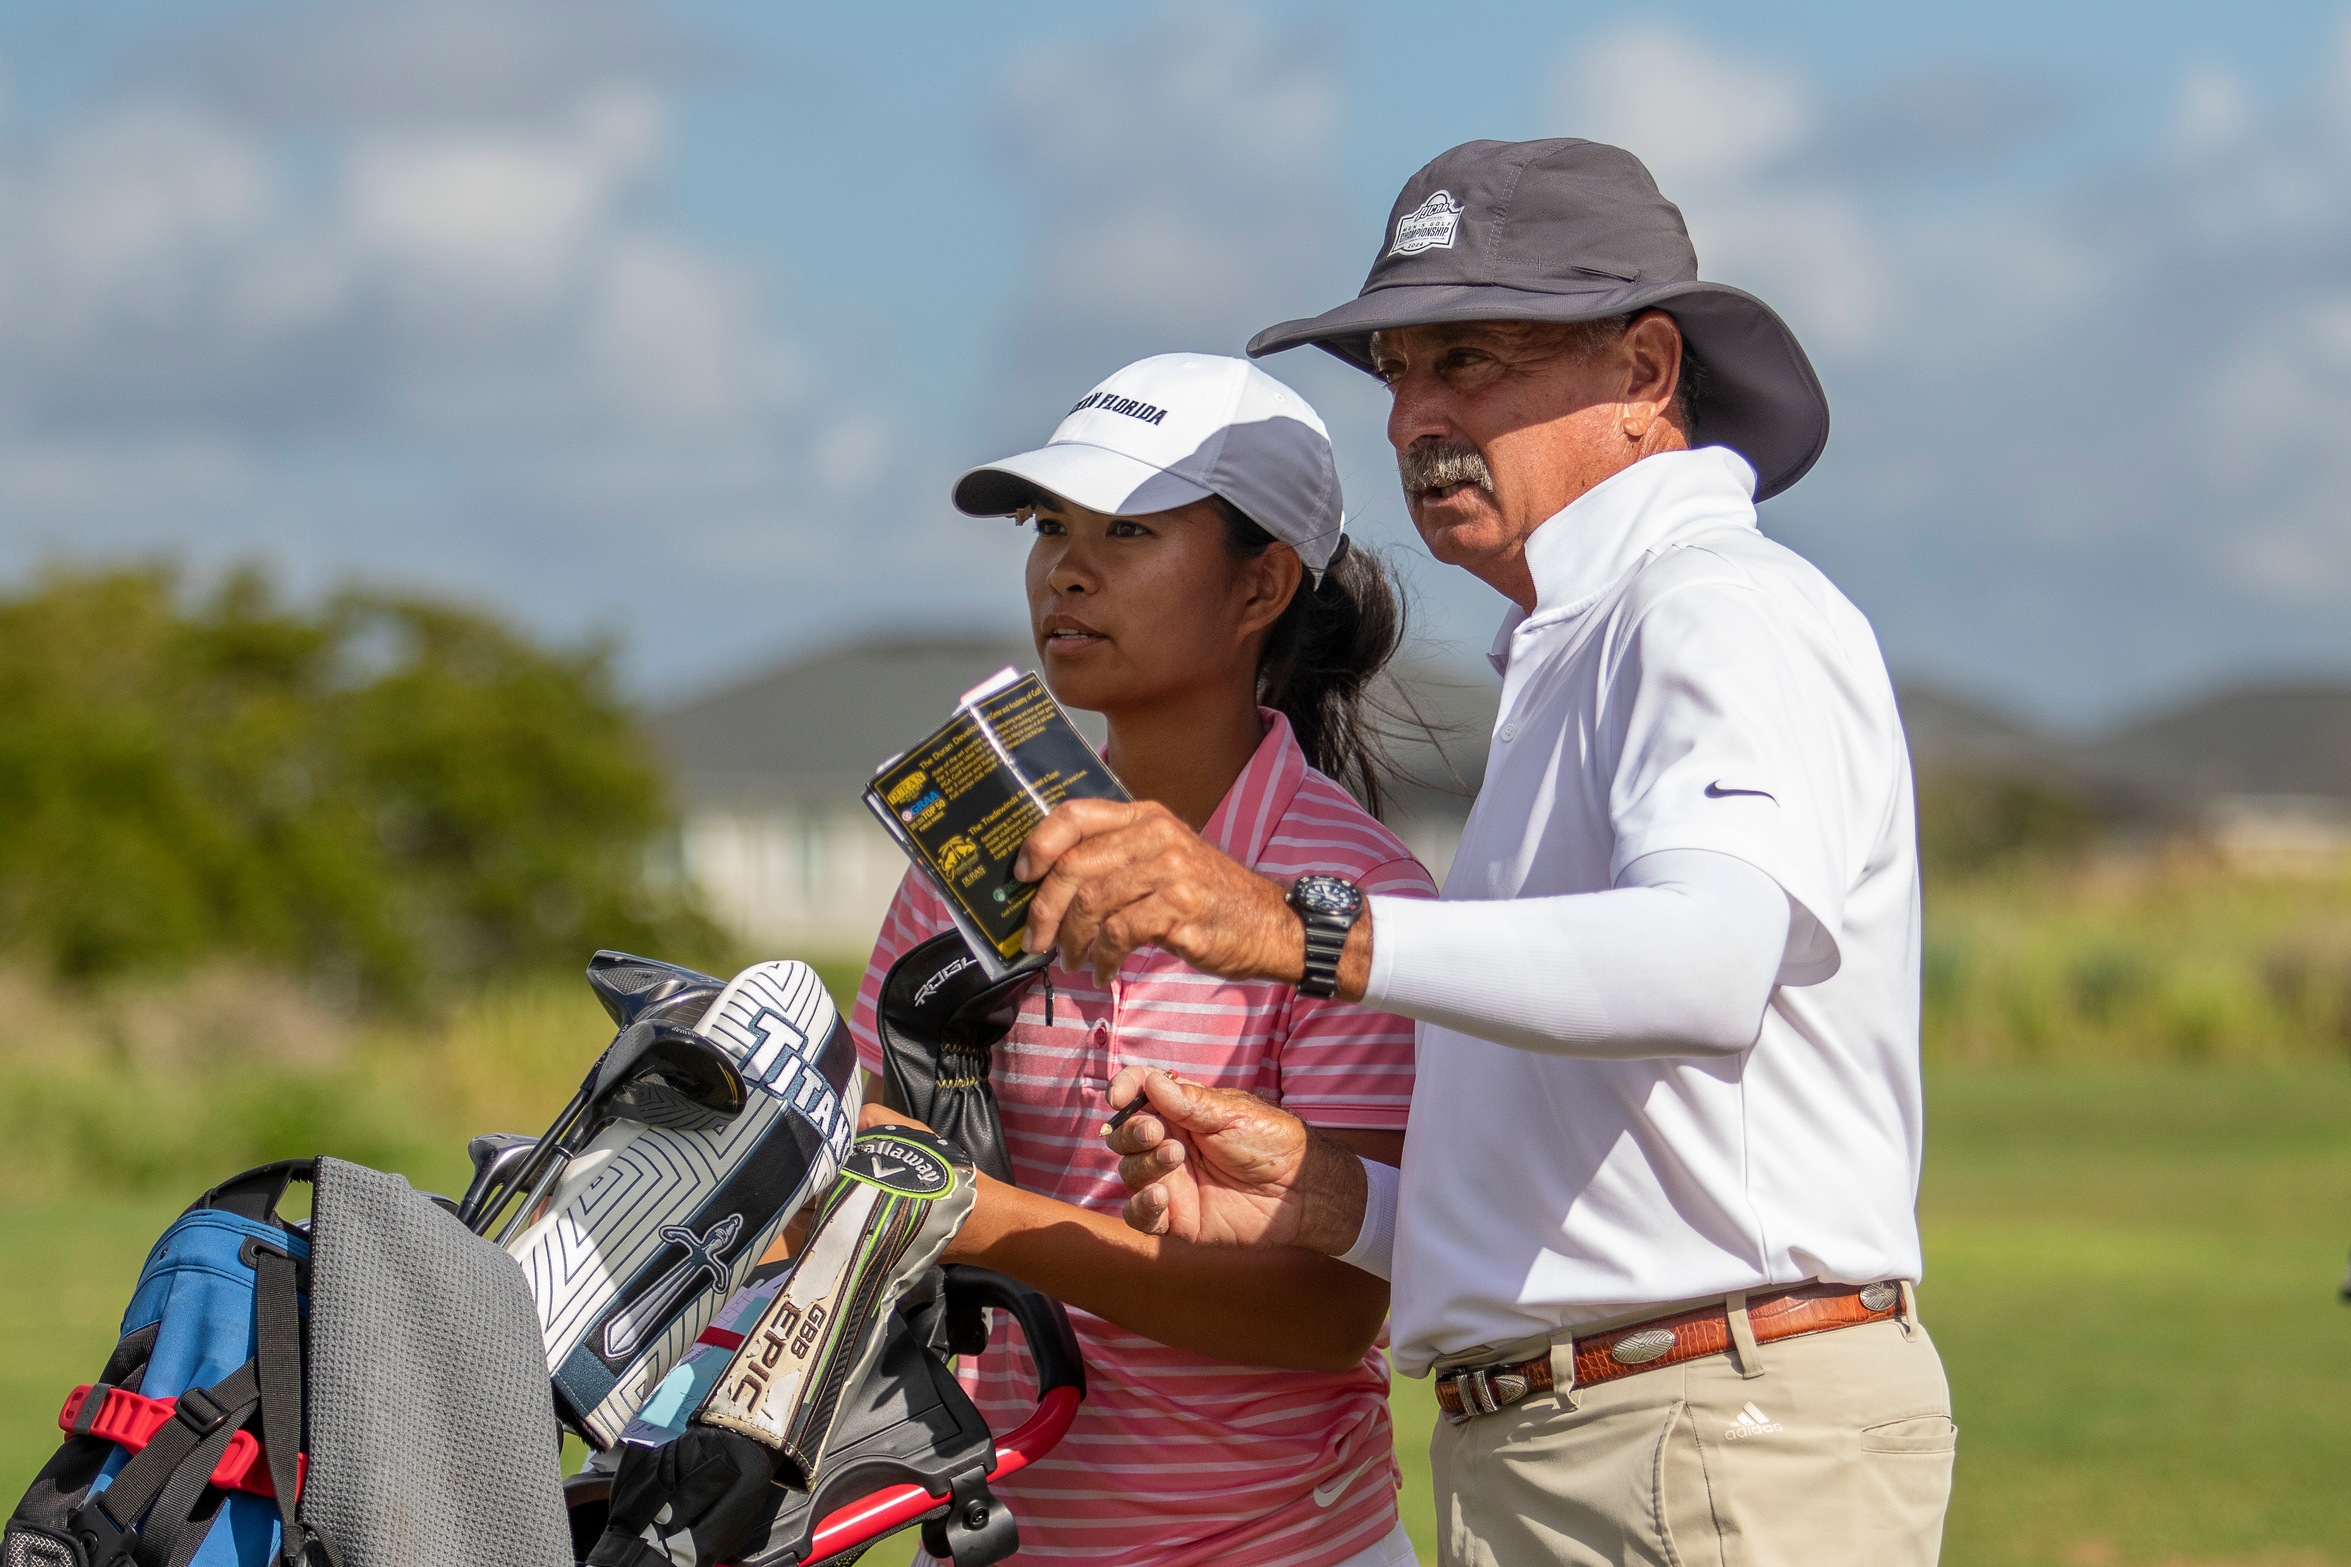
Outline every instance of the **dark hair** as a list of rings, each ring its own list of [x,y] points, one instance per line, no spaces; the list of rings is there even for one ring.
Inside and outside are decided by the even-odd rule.
[[[1266,637],[1257,666],[1257,700],[1285,714],[1309,764],[1342,784],[1376,817],[1382,806],[1382,775],[1392,769],[1367,688],[1396,652],[1405,629],[1402,602],[1388,571],[1378,558],[1345,540],[1316,585],[1309,572]],[[1277,541],[1229,501],[1217,495],[1229,549],[1239,558],[1253,558]]]

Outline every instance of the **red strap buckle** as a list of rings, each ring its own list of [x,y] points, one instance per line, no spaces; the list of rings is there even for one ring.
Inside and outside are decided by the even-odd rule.
[[[153,1399],[118,1388],[105,1388],[102,1404],[85,1427],[82,1422],[83,1409],[94,1390],[90,1385],[79,1386],[65,1399],[57,1424],[69,1434],[82,1430],[134,1452],[144,1449],[175,1416],[177,1399]],[[240,1430],[232,1434],[227,1449],[209,1477],[211,1485],[272,1499],[276,1495],[261,1443],[248,1431]],[[297,1498],[306,1474],[307,1454],[298,1453],[295,1460]]]

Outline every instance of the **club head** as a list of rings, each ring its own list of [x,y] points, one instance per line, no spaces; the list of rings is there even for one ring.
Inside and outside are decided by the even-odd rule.
[[[482,1199],[496,1185],[502,1184],[523,1162],[537,1146],[538,1139],[525,1134],[492,1133],[477,1136],[469,1141],[468,1152],[474,1172],[470,1183],[456,1210],[461,1218],[469,1219]]]
[[[526,1148],[536,1143],[537,1138],[529,1134],[511,1133],[484,1133],[470,1139],[467,1148],[469,1160],[477,1176],[493,1161],[509,1155],[516,1148]]]
[[[620,1118],[679,1130],[709,1130],[731,1121],[747,1104],[749,1090],[733,1060],[713,1042],[678,1024],[646,1020],[632,1025],[617,1038],[598,1069],[587,1118],[594,1124]]]
[[[588,982],[611,1019],[623,1029],[644,1018],[693,1024],[724,989],[725,981],[685,967],[610,950],[595,953],[586,971]]]

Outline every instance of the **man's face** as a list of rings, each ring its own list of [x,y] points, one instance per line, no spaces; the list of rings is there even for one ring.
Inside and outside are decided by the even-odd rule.
[[[1538,526],[1594,485],[1655,448],[1655,427],[1678,372],[1679,334],[1668,317],[1643,315],[1621,339],[1590,352],[1576,328],[1543,323],[1484,322],[1415,327],[1374,334],[1374,367],[1393,395],[1388,434],[1397,451],[1409,509],[1424,542],[1438,560],[1468,569],[1522,604],[1533,604],[1533,586],[1523,562],[1523,544]]]

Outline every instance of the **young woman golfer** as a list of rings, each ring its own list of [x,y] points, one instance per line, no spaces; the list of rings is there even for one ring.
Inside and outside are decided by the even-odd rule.
[[[1388,1286],[1373,1275],[1311,1252],[1200,1248],[1135,1233],[1120,1218],[1128,1193],[1101,1138],[1109,1078],[1130,1063],[1265,1095],[1373,1159],[1397,1162],[1413,1083],[1412,1024],[1271,982],[1225,982],[1148,948],[1107,976],[1053,966],[994,1053],[992,1076],[1018,1187],[984,1181],[977,1210],[947,1256],[1011,1273],[1064,1301],[1084,1347],[1090,1393],[1069,1435],[1048,1459],[1000,1486],[1020,1523],[1020,1562],[1098,1562],[1160,1567],[1387,1567],[1415,1560],[1398,1522],[1382,1330]],[[1130,365],[1084,397],[1043,448],[966,473],[953,495],[965,513],[1033,521],[1025,587],[1043,678],[1063,703],[1108,719],[1107,761],[1137,798],[1161,803],[1247,867],[1281,881],[1323,872],[1373,893],[1434,896],[1427,873],[1361,803],[1377,792],[1360,703],[1365,685],[1394,651],[1401,617],[1377,561],[1347,546],[1332,452],[1321,420],[1299,396],[1243,360],[1166,354]],[[853,1028],[867,1069],[882,1069],[873,1013],[885,974],[901,954],[952,923],[927,884],[910,875],[891,908],[858,999]],[[1005,1430],[1032,1407],[1025,1353],[1008,1334],[964,1370],[982,1413]]]

